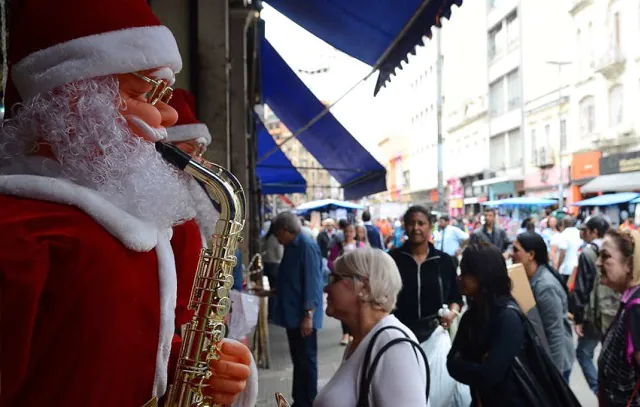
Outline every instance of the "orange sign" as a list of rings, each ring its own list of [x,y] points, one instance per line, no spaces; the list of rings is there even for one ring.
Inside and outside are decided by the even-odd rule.
[[[571,179],[576,180],[596,177],[600,175],[600,163],[601,151],[592,151],[589,152],[574,154],[572,159],[571,170]]]
[[[436,190],[431,190],[430,193],[430,198],[431,202],[435,203],[438,202],[438,191]]]

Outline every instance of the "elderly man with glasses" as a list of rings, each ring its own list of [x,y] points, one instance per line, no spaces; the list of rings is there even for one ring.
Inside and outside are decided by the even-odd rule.
[[[24,0],[11,2],[9,36],[10,76],[7,81],[6,104],[11,116],[0,129],[0,287],[0,372],[0,405],[4,407],[59,406],[106,406],[135,407],[156,405],[167,392],[181,343],[180,328],[189,314],[175,316],[176,305],[187,302],[203,239],[194,220],[200,211],[211,211],[201,190],[193,187],[193,180],[166,163],[155,150],[154,142],[167,139],[166,127],[172,126],[179,117],[169,104],[175,74],[181,70],[181,59],[173,34],[156,19],[145,0]],[[248,348],[236,342],[223,342],[221,359],[210,363],[214,373],[205,392],[217,403],[231,405],[245,387],[252,363]],[[256,405],[255,386],[250,397],[242,398],[244,407]]]

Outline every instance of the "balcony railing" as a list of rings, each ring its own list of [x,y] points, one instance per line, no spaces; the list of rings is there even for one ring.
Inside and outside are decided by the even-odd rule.
[[[626,61],[626,57],[620,47],[615,46],[606,51],[597,62],[596,67],[597,71],[609,79],[616,79],[624,70]]]
[[[571,0],[570,5],[569,13],[573,15],[577,14],[579,12],[588,6],[592,4],[593,4],[593,0]]]

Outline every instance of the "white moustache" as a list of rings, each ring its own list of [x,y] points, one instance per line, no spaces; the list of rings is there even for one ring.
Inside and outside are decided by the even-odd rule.
[[[157,128],[152,127],[140,118],[136,116],[126,116],[134,125],[140,129],[143,134],[144,138],[149,141],[154,142],[165,140],[168,138],[168,134],[166,128],[163,127]]]

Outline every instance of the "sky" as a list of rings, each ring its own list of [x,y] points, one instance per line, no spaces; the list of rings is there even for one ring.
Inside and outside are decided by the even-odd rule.
[[[336,100],[371,72],[371,67],[339,51],[305,30],[265,3],[261,15],[265,22],[267,39],[319,100],[330,103]],[[330,110],[333,114],[350,133],[381,162],[385,162],[377,145],[379,140],[393,129],[392,111],[388,106],[387,98],[380,97],[374,98],[373,94],[377,73],[373,73],[368,80],[358,86]],[[314,71],[323,68],[329,68],[328,72],[313,75],[299,71]]]

